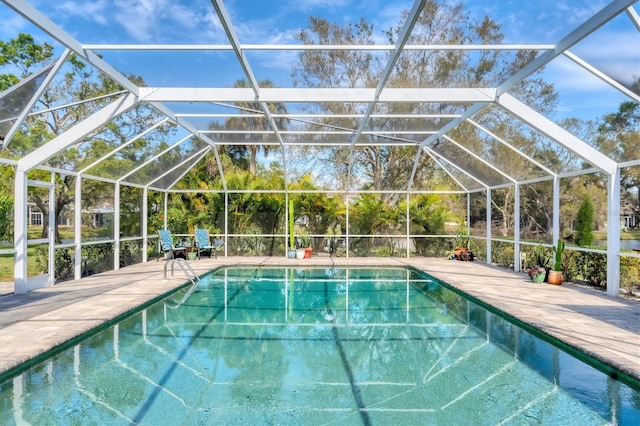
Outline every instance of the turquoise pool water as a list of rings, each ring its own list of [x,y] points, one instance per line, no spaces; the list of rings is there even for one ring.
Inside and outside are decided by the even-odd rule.
[[[197,287],[187,287],[0,385],[0,424],[65,425],[73,424],[218,425],[413,425],[530,424],[559,425],[637,424],[640,415],[640,391],[615,380],[458,295],[422,273],[403,269],[357,269],[225,268],[206,275]]]

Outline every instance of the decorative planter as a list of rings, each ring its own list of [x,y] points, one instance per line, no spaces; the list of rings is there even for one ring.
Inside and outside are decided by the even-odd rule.
[[[305,253],[306,253],[304,249],[299,249],[297,250],[296,251],[296,258],[299,259],[303,259],[305,257]]]
[[[291,258],[292,259],[296,257],[296,250],[288,250],[287,254],[287,258]]]
[[[562,271],[557,271],[551,270],[553,271],[549,271],[547,282],[550,284],[557,285],[561,285],[563,281]]]
[[[196,258],[196,254],[195,252],[192,252],[188,253],[188,259],[191,260],[195,260]]]
[[[304,251],[305,251],[304,258],[311,258],[312,248],[305,248]]]
[[[540,273],[535,273],[531,275],[531,278],[534,283],[543,283],[545,278],[546,273],[544,272],[538,272]]]
[[[465,261],[473,261],[474,259],[474,255],[468,248],[464,247],[456,247],[454,250],[454,258],[458,260]]]

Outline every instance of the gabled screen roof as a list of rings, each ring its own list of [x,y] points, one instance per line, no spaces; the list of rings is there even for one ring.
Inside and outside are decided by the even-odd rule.
[[[403,191],[422,190],[423,168],[437,168],[447,189],[469,191],[568,173],[586,166],[612,174],[618,165],[573,132],[566,119],[593,120],[615,111],[623,101],[640,102],[640,21],[633,1],[616,1],[596,7],[578,0],[558,2],[526,2],[513,7],[502,1],[464,1],[458,5],[427,0],[274,2],[204,0],[106,2],[0,0],[0,11],[3,18],[0,40],[14,39],[20,33],[33,34],[38,43],[50,43],[59,58],[45,71],[0,95],[0,132],[5,138],[0,158],[15,158],[24,169],[43,167],[164,190],[176,187],[186,172],[209,154],[217,159],[211,187],[225,188],[228,165],[220,163],[219,152],[234,146],[259,150],[259,161],[266,167],[279,163],[286,188],[291,174],[313,173],[330,190],[359,190],[372,182],[366,156],[401,158],[412,174],[378,176],[382,190]],[[28,115],[44,114],[43,107],[35,102],[44,87],[55,87],[69,70],[72,54],[110,81],[114,91],[97,98],[75,100],[86,105],[82,116],[50,133],[37,146],[23,147],[12,137]],[[82,162],[82,152],[98,154]],[[54,105],[61,113],[70,105]],[[554,151],[554,160],[544,156]]]

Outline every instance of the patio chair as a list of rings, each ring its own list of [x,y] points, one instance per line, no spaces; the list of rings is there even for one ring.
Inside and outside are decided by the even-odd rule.
[[[197,253],[197,258],[200,259],[201,257],[201,252],[207,252],[210,259],[212,254],[213,253],[217,259],[217,251],[224,245],[221,239],[215,239],[212,243],[208,231],[205,229],[200,228],[196,228],[194,232],[194,236]]]
[[[169,230],[158,230],[159,238],[159,242],[158,240],[159,247],[157,261],[159,260],[160,256],[167,253],[171,254],[170,258],[175,258],[175,252],[176,248],[174,244],[172,235]]]

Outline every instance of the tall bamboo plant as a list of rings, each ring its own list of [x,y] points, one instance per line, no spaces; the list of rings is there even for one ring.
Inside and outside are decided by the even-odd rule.
[[[295,250],[294,222],[294,203],[292,199],[289,199],[289,245],[291,250]]]

